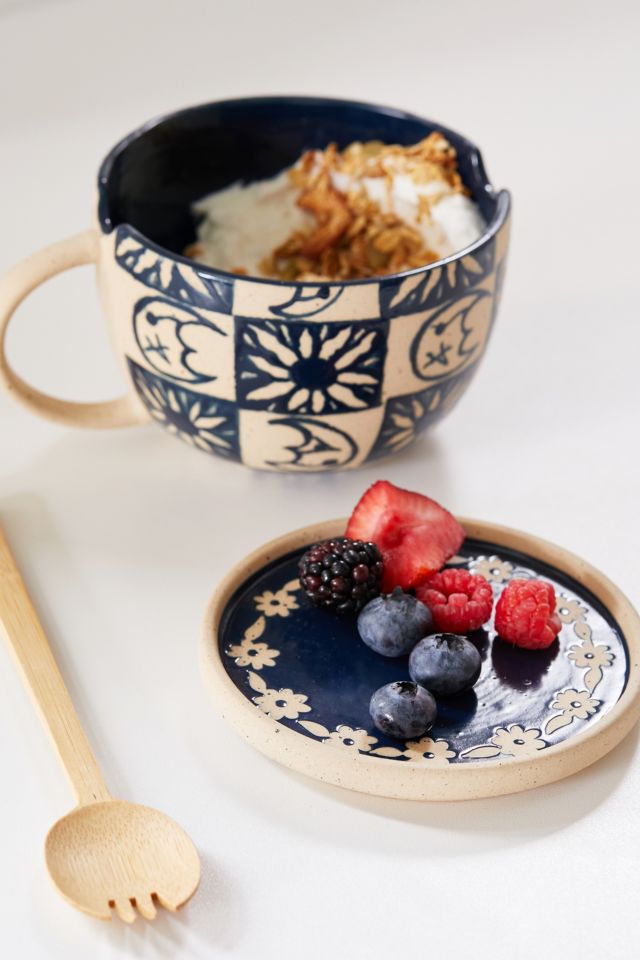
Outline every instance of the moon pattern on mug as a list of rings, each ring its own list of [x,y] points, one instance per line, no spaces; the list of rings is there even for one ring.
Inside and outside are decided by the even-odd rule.
[[[156,370],[174,379],[195,384],[213,381],[224,375],[225,356],[220,347],[221,338],[227,338],[228,334],[218,325],[190,308],[177,305],[168,300],[157,298],[144,298],[135,305],[133,319],[135,335],[139,347],[147,362]]]
[[[294,288],[282,303],[272,305],[269,309],[273,315],[284,318],[309,317],[325,312],[334,304],[343,293],[345,288],[339,285],[322,284],[316,287],[310,287]]]
[[[349,434],[336,427],[312,418],[296,417],[285,417],[271,420],[269,425],[277,428],[287,428],[289,434],[282,446],[283,459],[266,461],[267,466],[297,470],[316,470],[348,466],[358,454],[358,446]]]
[[[467,367],[482,354],[491,328],[493,298],[487,290],[478,290],[464,296],[447,306],[429,314],[417,334],[411,347],[411,361],[414,373],[423,381],[438,381]]]

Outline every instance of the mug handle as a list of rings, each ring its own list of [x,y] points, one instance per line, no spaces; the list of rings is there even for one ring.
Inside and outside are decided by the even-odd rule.
[[[0,281],[0,381],[13,396],[27,408],[45,418],[59,423],[90,428],[105,428],[125,426],[149,422],[148,414],[133,393],[114,400],[92,403],[71,402],[55,398],[36,390],[19,377],[9,365],[5,351],[5,338],[9,323],[17,307],[33,290],[52,277],[75,266],[98,262],[98,238],[95,230],[89,229],[46,247],[17,264]]]

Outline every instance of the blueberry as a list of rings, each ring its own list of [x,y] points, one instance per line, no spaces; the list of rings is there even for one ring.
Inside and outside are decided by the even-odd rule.
[[[376,597],[367,604],[359,615],[357,624],[359,634],[364,643],[383,656],[394,657],[409,653],[418,641],[428,633],[432,625],[432,615],[428,608],[413,596],[403,593],[402,588],[396,588],[392,594]]]
[[[416,644],[409,657],[409,674],[415,682],[431,691],[436,696],[452,696],[472,687],[478,679],[481,668],[481,657],[476,647],[465,637],[447,633],[426,636]]]
[[[435,721],[437,710],[435,699],[429,691],[411,681],[396,681],[383,686],[374,693],[370,701],[370,714],[375,725],[383,734],[400,739],[409,739],[419,737],[428,731]]]

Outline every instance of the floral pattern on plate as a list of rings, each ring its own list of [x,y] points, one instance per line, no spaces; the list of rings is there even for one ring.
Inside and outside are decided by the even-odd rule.
[[[384,659],[358,641],[355,623],[313,609],[302,595],[295,573],[299,554],[277,560],[245,585],[220,636],[226,669],[239,688],[263,713],[327,747],[343,750],[355,761],[363,755],[380,760],[442,767],[456,763],[507,762],[532,757],[603,717],[618,699],[626,681],[627,655],[625,642],[603,608],[577,583],[544,564],[507,550],[468,540],[449,564],[466,567],[489,578],[496,598],[511,578],[541,576],[553,582],[563,623],[561,635],[548,650],[534,652],[513,647],[496,636],[492,621],[471,636],[484,662],[475,690],[439,703],[439,714],[432,731],[417,740],[401,742],[386,737],[373,726],[368,713],[369,697],[378,686],[407,675],[406,658]]]

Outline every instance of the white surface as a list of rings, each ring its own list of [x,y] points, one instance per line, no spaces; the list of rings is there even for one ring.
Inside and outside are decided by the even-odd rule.
[[[637,157],[638,7],[625,3],[374,2],[114,2],[8,3],[0,7],[1,171],[1,267],[43,244],[87,226],[96,165],[115,140],[151,115],[191,102],[256,92],[322,92],[396,104],[443,121],[480,142],[493,183],[513,189],[515,210],[511,260],[501,315],[482,370],[461,405],[433,435],[394,461],[349,474],[296,477],[257,474],[182,447],[153,428],[106,433],[77,433],[42,422],[0,397],[1,464],[0,513],[112,790],[163,809],[186,827],[204,856],[203,887],[182,915],[149,925],[100,924],[66,906],[49,884],[41,857],[45,831],[71,804],[71,794],[4,647],[0,647],[0,844],[0,924],[3,957],[100,960],[125,956],[260,960],[424,956],[627,960],[640,936],[639,884],[640,790],[636,733],[596,767],[558,785],[503,800],[435,806],[370,799],[319,786],[284,771],[254,752],[216,719],[199,679],[197,654],[200,617],[209,592],[228,566],[264,540],[308,522],[348,512],[365,485],[379,476],[431,493],[457,512],[522,527],[576,551],[608,573],[638,606],[638,380]],[[53,282],[21,311],[9,343],[16,366],[37,385],[79,400],[113,396],[122,386],[99,319],[90,269]]]

